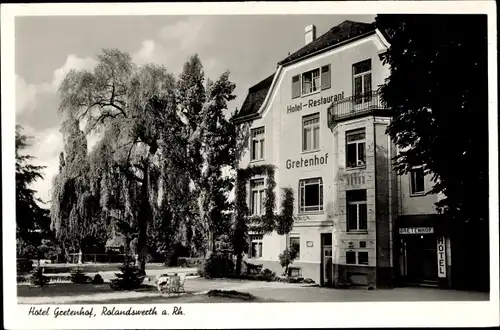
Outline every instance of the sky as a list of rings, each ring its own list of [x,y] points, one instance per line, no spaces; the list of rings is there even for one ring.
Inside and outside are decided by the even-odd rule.
[[[63,149],[62,137],[59,130],[61,121],[58,115],[59,99],[56,89],[70,69],[92,69],[96,63],[95,57],[104,48],[116,48],[129,53],[137,64],[153,63],[165,65],[169,71],[178,76],[185,61],[193,54],[198,54],[202,61],[206,77],[215,80],[227,69],[231,72],[230,78],[236,85],[235,94],[237,98],[229,104],[229,111],[241,106],[249,88],[274,72],[279,61],[304,46],[304,28],[312,23],[317,27],[317,37],[347,19],[362,22],[373,22],[374,15],[271,15],[177,16],[60,16],[16,17],[15,24],[16,123],[23,126],[25,133],[33,137],[32,144],[26,152],[36,157],[33,163],[45,166],[44,179],[34,182],[33,186],[41,200],[50,201],[51,181],[58,169],[59,154]]]

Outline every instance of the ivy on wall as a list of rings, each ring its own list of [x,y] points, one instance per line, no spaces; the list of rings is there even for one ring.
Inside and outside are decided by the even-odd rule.
[[[279,235],[283,235],[287,234],[292,230],[294,219],[293,211],[294,209],[294,196],[292,188],[283,188],[283,197],[281,203],[281,213],[276,215],[275,208],[276,199],[275,192],[276,185],[275,178],[275,166],[266,164],[264,165],[253,166],[243,169],[238,169],[237,173],[235,195],[235,219],[232,236],[233,250],[233,254],[237,256],[236,273],[239,274],[241,267],[241,262],[242,254],[248,250],[248,231],[263,234],[272,233],[275,229]],[[257,176],[266,176],[267,179],[265,205],[265,213],[261,216],[250,216],[249,208],[247,204],[247,197],[248,193],[247,186],[251,179]]]
[[[264,234],[270,233],[275,230],[281,235],[289,233],[292,229],[294,218],[293,214],[294,202],[293,190],[290,188],[283,188],[282,191],[281,213],[277,215],[275,211],[276,197],[275,193],[276,183],[274,178],[275,172],[275,166],[271,165],[260,165],[238,170],[236,182],[237,187],[235,192],[236,196],[235,210],[236,216],[236,223],[243,222],[238,226],[242,228],[246,226],[246,230],[250,230],[257,233]],[[257,176],[266,176],[266,180],[267,184],[265,189],[266,193],[264,214],[260,216],[250,215],[249,209],[247,203],[247,185],[250,181],[250,179]]]

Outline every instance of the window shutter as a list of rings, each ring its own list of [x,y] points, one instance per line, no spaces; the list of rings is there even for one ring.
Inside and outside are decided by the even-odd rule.
[[[298,75],[292,77],[292,99],[296,98],[301,96],[300,87],[300,76]]]
[[[322,90],[329,89],[331,86],[331,76],[330,63],[329,65],[323,66],[321,69],[321,88]]]

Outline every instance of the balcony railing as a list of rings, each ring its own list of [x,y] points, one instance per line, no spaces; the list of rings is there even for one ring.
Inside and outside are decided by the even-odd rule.
[[[329,127],[335,126],[338,122],[368,115],[390,116],[390,110],[384,106],[381,101],[380,94],[376,91],[372,91],[367,93],[348,97],[332,103],[328,110],[328,123]]]

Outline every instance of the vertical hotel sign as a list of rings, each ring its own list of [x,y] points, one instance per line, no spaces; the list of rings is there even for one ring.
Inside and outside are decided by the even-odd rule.
[[[446,278],[446,252],[445,241],[445,237],[441,236],[438,236],[437,241],[437,252],[438,272],[438,277],[441,278]]]

